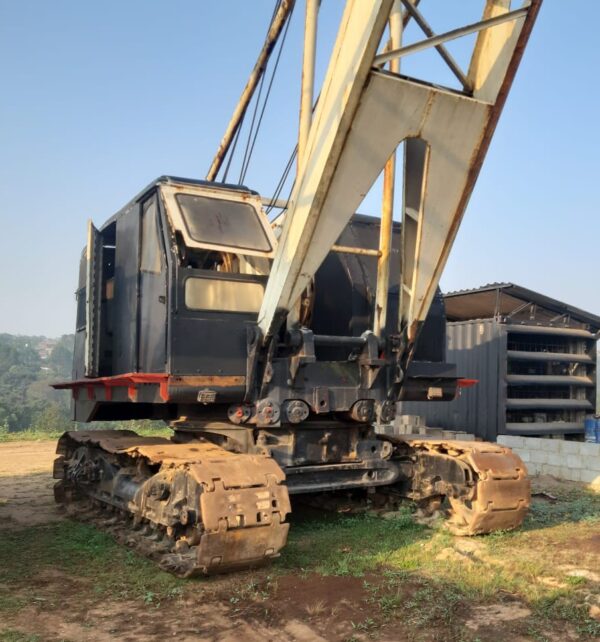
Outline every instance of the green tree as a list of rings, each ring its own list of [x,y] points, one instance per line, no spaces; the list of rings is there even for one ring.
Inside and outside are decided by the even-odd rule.
[[[60,432],[65,431],[71,428],[69,418],[62,408],[55,403],[51,402],[36,416],[31,426],[32,430],[40,432]]]
[[[64,335],[52,345],[53,341],[42,337],[17,336],[6,334],[0,334],[0,426],[5,426],[12,432],[27,429],[38,421],[47,424],[57,423],[57,417],[68,418],[70,401],[68,392],[54,391],[50,386],[51,382],[70,378],[73,344],[73,335]],[[41,358],[46,356],[49,347],[53,347],[47,358]],[[44,414],[47,408],[49,413],[44,420]]]

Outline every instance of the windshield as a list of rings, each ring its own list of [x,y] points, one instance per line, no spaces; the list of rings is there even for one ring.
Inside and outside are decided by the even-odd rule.
[[[256,211],[253,206],[247,203],[182,193],[178,193],[176,197],[187,231],[191,239],[198,242],[218,245],[222,245],[264,252],[269,252],[272,248],[259,219]]]

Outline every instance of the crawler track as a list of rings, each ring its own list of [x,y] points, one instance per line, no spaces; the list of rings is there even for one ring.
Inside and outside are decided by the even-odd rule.
[[[275,461],[268,456],[231,453],[209,442],[174,443],[166,439],[140,437],[130,431],[67,432],[59,440],[54,470],[56,499],[76,518],[93,523],[114,535],[116,539],[158,562],[162,568],[182,577],[230,571],[257,566],[277,556],[286,542],[289,525],[284,521],[291,508],[284,473]],[[378,489],[391,495],[411,498],[430,510],[440,508],[447,499],[448,506],[446,526],[457,535],[474,535],[516,528],[522,523],[530,504],[530,486],[524,463],[509,449],[491,443],[414,439],[386,438],[395,446],[392,457],[403,472],[404,481]]]
[[[273,459],[259,455],[241,455],[228,452],[210,443],[176,444],[165,439],[140,437],[129,431],[67,432],[59,441],[53,476],[59,480],[55,487],[55,497],[74,516],[97,523],[111,532],[120,540],[158,561],[162,568],[182,577],[221,572],[257,566],[278,555],[286,541],[289,525],[284,522],[290,508],[284,474]]]
[[[520,458],[508,448],[489,442],[406,439],[394,441],[401,451],[407,449],[416,464],[411,482],[412,499],[429,500],[436,509],[446,497],[449,504],[447,527],[456,535],[477,535],[499,530],[509,530],[520,526],[526,516],[530,503],[530,484],[525,466]]]

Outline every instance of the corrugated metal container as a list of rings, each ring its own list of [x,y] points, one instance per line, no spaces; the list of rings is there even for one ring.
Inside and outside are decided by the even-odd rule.
[[[490,318],[447,323],[447,362],[456,364],[459,376],[478,380],[477,386],[463,390],[459,398],[450,402],[404,402],[399,405],[399,413],[424,416],[427,425],[454,430],[465,430],[487,440],[495,441],[498,434],[531,435],[583,433],[585,413],[594,412],[596,403],[595,394],[596,383],[595,364],[596,336],[585,329],[514,323],[501,318]]]

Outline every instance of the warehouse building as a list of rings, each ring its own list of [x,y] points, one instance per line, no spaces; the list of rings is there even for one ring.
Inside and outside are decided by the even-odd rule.
[[[597,335],[600,331],[600,317],[511,283],[495,283],[472,290],[457,291],[445,295],[447,320],[447,361],[456,364],[460,376],[478,381],[475,386],[463,390],[460,397],[450,402],[403,402],[399,408],[401,414],[420,415],[429,426],[453,430],[465,430],[484,439],[495,441],[498,435],[536,436],[551,435],[583,435],[585,415],[596,412],[596,349]]]

